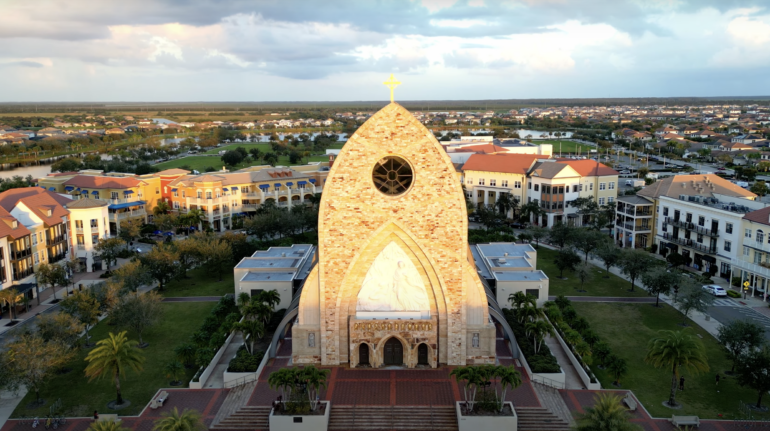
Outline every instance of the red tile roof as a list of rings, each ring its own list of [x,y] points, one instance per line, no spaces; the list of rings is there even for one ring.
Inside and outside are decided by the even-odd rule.
[[[770,206],[765,208],[754,211],[745,214],[743,218],[750,221],[766,225],[770,225]]]
[[[15,240],[21,237],[32,234],[31,232],[8,212],[4,208],[0,207],[0,237],[7,237],[9,236]],[[16,223],[16,228],[14,228],[14,220]]]
[[[63,207],[72,200],[55,193],[50,192],[39,187],[10,189],[0,194],[0,206],[9,213],[22,202],[29,209],[48,226],[56,225],[62,222],[62,217],[67,216],[70,212]],[[48,215],[50,209],[51,216]]]
[[[453,152],[468,152],[489,154],[500,153],[506,153],[507,149],[503,147],[497,146],[493,144],[481,144],[479,145],[474,145],[453,149],[452,153]]]
[[[538,159],[538,157],[531,155],[511,154],[505,155],[472,154],[463,166],[463,171],[471,170],[491,172],[495,172],[512,173],[525,175]]]
[[[617,171],[599,162],[591,160],[559,160],[558,163],[566,164],[570,166],[582,176],[611,176],[620,174]]]
[[[113,177],[84,175],[78,175],[68,180],[63,184],[66,186],[71,186],[89,189],[120,189],[136,187],[143,183],[139,179],[128,177]]]

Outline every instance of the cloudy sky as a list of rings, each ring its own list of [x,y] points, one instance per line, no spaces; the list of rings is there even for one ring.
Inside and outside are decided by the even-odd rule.
[[[385,100],[389,93],[381,84],[392,72],[404,84],[395,91],[397,100],[544,98],[553,97],[708,96],[770,95],[770,0],[274,0],[0,0],[0,101],[280,101]]]

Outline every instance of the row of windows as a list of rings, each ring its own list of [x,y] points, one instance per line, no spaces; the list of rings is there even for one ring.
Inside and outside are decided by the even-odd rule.
[[[521,189],[522,185],[521,181],[513,181],[513,189]],[[497,179],[490,179],[489,186],[496,187],[497,185]],[[471,178],[466,178],[466,185],[473,185],[475,179]],[[486,180],[481,177],[478,181],[478,185],[482,186],[486,185]],[[505,180],[501,180],[501,187],[508,187],[509,183],[507,179]]]
[[[715,231],[719,229],[719,221],[716,219],[711,219],[711,224],[708,228]],[[705,216],[698,216],[697,224],[702,227],[706,227],[706,220]],[[733,223],[725,223],[725,231],[728,235],[733,233]],[[693,213],[685,213],[684,221],[687,223],[693,223]],[[663,217],[669,217],[669,208],[664,206],[662,210]],[[674,210],[674,214],[673,216],[675,220],[679,220],[681,214],[679,210]],[[746,237],[751,239],[751,230],[747,228]]]
[[[770,235],[765,235],[764,231],[760,229],[757,229],[754,237],[755,241],[760,243],[764,242],[765,238],[766,236],[768,241],[769,245],[770,243]],[[745,229],[744,237],[750,239],[752,238],[752,229]]]

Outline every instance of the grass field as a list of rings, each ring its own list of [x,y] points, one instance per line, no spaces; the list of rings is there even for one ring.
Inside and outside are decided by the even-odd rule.
[[[131,405],[119,411],[120,415],[134,415],[139,413],[159,388],[168,388],[170,380],[165,377],[164,369],[167,364],[175,359],[174,349],[187,340],[197,330],[216,303],[211,301],[203,303],[163,303],[164,315],[162,323],[143,334],[143,340],[151,345],[143,350],[146,359],[143,373],[137,374],[129,371],[121,381],[121,386],[124,399],[131,401]],[[19,404],[13,413],[13,417],[26,416],[47,417],[50,404],[61,397],[64,414],[69,417],[87,417],[92,415],[94,410],[104,413],[108,412],[107,403],[116,399],[116,392],[111,378],[89,382],[83,373],[87,364],[84,359],[90,350],[82,349],[69,366],[70,372],[52,378],[47,386],[41,392],[41,397],[47,401],[47,405],[31,411],[25,407],[35,400],[35,393],[29,392]],[[117,332],[116,327],[107,325],[107,320],[103,320],[90,331],[93,342],[106,338],[109,332]],[[182,380],[186,385],[195,373],[195,369],[189,369]],[[136,335],[129,332],[130,339],[137,339]]]
[[[591,296],[624,297],[636,297],[647,296],[647,292],[638,286],[638,281],[634,292],[629,292],[630,286],[629,282],[613,274],[609,274],[603,269],[592,266],[593,280],[586,282],[582,288],[587,292],[579,292],[580,280],[568,271],[563,272],[566,280],[559,279],[559,270],[553,262],[559,252],[541,246],[538,250],[537,268],[545,272],[549,279],[549,294],[553,296],[563,295],[568,296]]]
[[[216,170],[221,170],[224,165],[219,156],[190,156],[168,161],[154,165],[158,170],[162,170],[174,168],[180,168],[185,165],[192,170],[197,170],[203,173],[208,167],[212,167]],[[249,162],[243,162],[234,167],[227,166],[229,170],[232,171],[251,166],[260,165],[259,161],[251,161]],[[328,161],[328,156],[322,155],[308,157],[308,161],[313,162],[317,162]],[[285,166],[290,166],[289,156],[280,156],[276,165]]]
[[[683,405],[681,410],[672,411],[661,404],[669,398],[672,371],[652,367],[644,362],[649,340],[657,335],[658,330],[681,330],[682,314],[677,310],[667,305],[657,309],[651,304],[572,303],[579,316],[586,318],[595,332],[611,346],[613,352],[628,361],[628,375],[621,380],[622,388],[631,389],[652,415],[656,417],[669,417],[674,413],[678,415],[696,415],[702,418],[718,418],[721,413],[725,419],[739,418],[739,401],[756,404],[757,391],[738,386],[734,378],[725,376],[724,372],[730,369],[731,363],[726,357],[717,341],[707,332],[688,319],[689,326],[686,330],[701,337],[708,359],[710,370],[699,375],[684,372],[686,390],[677,392],[677,401]],[[595,365],[593,369],[604,388],[613,389],[613,379]],[[723,376],[719,385],[714,384],[716,372]],[[766,413],[763,418],[770,419],[770,413]]]
[[[175,280],[164,286],[164,291],[159,293],[163,296],[168,297],[214,296],[222,296],[226,294],[234,292],[233,271],[227,271],[223,273],[222,282],[216,273],[205,267],[199,267],[188,271],[188,278]]]
[[[575,154],[588,155],[592,149],[596,150],[596,147],[565,140],[561,141],[553,140],[540,140],[536,139],[531,142],[536,145],[545,144],[551,144],[553,147],[553,155],[558,156],[559,152],[565,153],[571,153]]]

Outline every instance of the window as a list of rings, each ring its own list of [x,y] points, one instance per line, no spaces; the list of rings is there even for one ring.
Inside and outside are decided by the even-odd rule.
[[[496,186],[496,179],[490,179],[490,186]]]
[[[724,244],[724,251],[729,252],[731,251],[731,242],[729,241],[725,241]]]
[[[375,165],[372,172],[372,178],[376,187],[381,193],[391,196],[397,196],[407,192],[412,184],[413,178],[412,168],[407,161],[399,157],[393,156],[388,156],[379,160]]]
[[[702,244],[703,242],[703,236],[702,234],[698,234],[697,237],[697,242]]]
[[[539,184],[535,184],[534,187],[534,191],[539,191]]]
[[[39,254],[40,253],[36,252],[34,254],[34,264],[38,264],[39,262]]]
[[[82,229],[83,227],[83,221],[81,220],[75,220],[75,225],[76,229]]]
[[[667,207],[663,207],[663,215],[664,217],[668,216],[669,212],[669,208]]]
[[[614,197],[608,197],[608,203],[610,203],[610,204],[614,202]]]
[[[94,233],[96,234],[92,234],[92,244],[96,245],[99,241],[99,237],[98,233]]]
[[[583,190],[583,185],[581,184],[579,184],[578,189],[578,191],[582,192]]]
[[[522,187],[522,185],[520,181],[515,181],[514,184],[514,188],[517,189],[521,189]]]
[[[615,188],[615,182],[609,182],[609,190],[614,190]]]
[[[687,213],[686,216],[686,222],[688,223],[692,223],[692,215],[691,213]]]
[[[593,183],[589,183],[589,191],[593,191],[594,187],[594,184]]]
[[[744,256],[748,256],[750,255],[750,251],[749,247],[745,246],[743,248],[743,254]]]
[[[752,236],[752,230],[750,229],[745,229],[745,238],[751,238]]]
[[[564,194],[565,187],[563,186],[559,186],[559,188],[558,193],[560,194]]]
[[[764,240],[764,234],[762,230],[757,230],[755,240],[760,243],[762,243]]]
[[[754,263],[758,265],[758,264],[762,263],[762,261],[764,253],[763,253],[756,251],[755,250],[754,257]]]
[[[602,197],[598,199],[600,200],[598,201],[599,205],[604,205],[605,203],[605,198]]]
[[[156,187],[156,194],[160,194],[160,188],[158,187]]]
[[[466,180],[466,184],[471,185],[473,185],[473,178],[469,178]]]
[[[733,224],[731,223],[726,223],[725,230],[726,228],[726,233],[731,234],[733,233]]]
[[[221,192],[220,190],[216,190],[216,198],[220,198],[221,196]]]
[[[502,180],[502,187],[508,187],[508,180]],[[520,188],[521,184],[519,182],[519,187],[517,188]]]
[[[98,219],[91,219],[90,222],[90,227],[93,228],[97,228],[98,226]]]
[[[212,192],[210,191],[206,191],[206,199],[210,200],[211,198],[212,200]]]
[[[481,178],[480,180],[479,178],[479,182],[478,184],[483,186],[484,184],[485,186],[485,179]]]
[[[173,208],[175,209],[179,209],[180,207],[179,203],[178,201],[174,201],[173,204]]]
[[[698,225],[700,226],[704,226],[705,224],[705,217],[703,216],[699,216],[698,221]]]
[[[118,194],[118,192],[111,192],[111,199],[119,199]]]
[[[84,235],[77,235],[77,244],[80,245],[84,245]]]
[[[578,185],[573,185],[573,193],[576,192],[578,192]]]
[[[37,239],[37,235],[35,234],[33,234],[32,237],[32,246],[37,245],[38,241]]]
[[[200,191],[197,192],[197,197],[198,199],[202,199],[203,197],[202,192]]]
[[[532,189],[532,184],[530,181],[528,184],[528,189]]]
[[[185,197],[186,197],[185,191],[183,189],[182,194],[183,199]]]
[[[179,195],[178,191],[174,191],[173,194],[174,197],[179,197]]]
[[[606,183],[599,183],[599,191],[602,191],[606,189]]]

